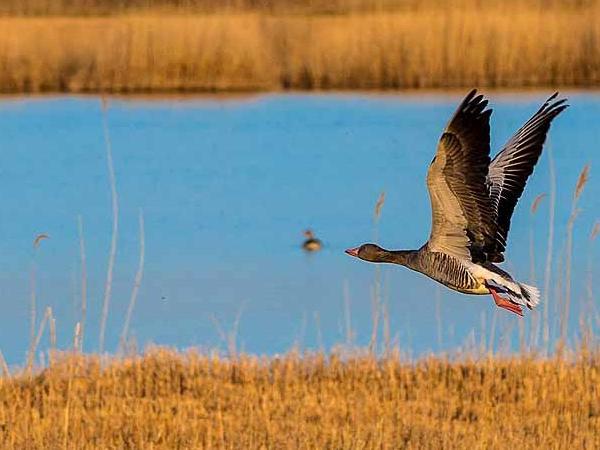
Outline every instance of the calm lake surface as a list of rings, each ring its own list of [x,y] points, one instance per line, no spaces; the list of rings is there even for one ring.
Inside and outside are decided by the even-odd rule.
[[[375,267],[346,256],[343,249],[374,239],[373,208],[380,192],[387,194],[377,232],[381,246],[392,248],[418,248],[429,236],[430,212],[425,176],[441,131],[464,92],[441,94],[364,95],[360,94],[308,95],[302,94],[180,99],[111,99],[108,114],[120,207],[118,245],[106,346],[111,352],[116,348],[136,272],[139,248],[138,211],[143,208],[146,238],[145,273],[131,327],[139,346],[153,343],[178,347],[225,348],[216,324],[229,333],[239,313],[238,347],[248,352],[266,354],[285,352],[295,344],[307,349],[329,348],[345,340],[347,302],[355,343],[366,346],[370,338]],[[10,363],[23,363],[28,345],[31,271],[35,266],[38,320],[47,305],[54,309],[59,345],[68,346],[80,314],[80,267],[77,216],[83,218],[88,270],[88,312],[84,350],[96,350],[111,232],[111,206],[100,100],[94,97],[0,98],[0,187],[3,208],[0,223],[0,348]],[[390,338],[415,355],[454,348],[485,336],[489,346],[493,321],[496,345],[505,333],[516,346],[518,318],[496,308],[489,296],[464,296],[445,289],[421,275],[400,267],[381,267],[381,298],[389,304]],[[567,92],[572,107],[554,122],[549,141],[557,173],[557,205],[553,289],[564,268],[561,262],[573,189],[582,165],[591,163],[591,177],[579,204],[581,211],[575,223],[572,326],[573,339],[585,299],[588,261],[596,252],[587,237],[600,212],[600,185],[596,178],[600,146],[600,93]],[[529,211],[534,197],[549,190],[549,159],[545,152],[513,218],[505,268],[522,281],[531,282],[530,235],[534,236],[536,283],[542,288],[548,221],[548,197],[543,200],[535,217]],[[551,92],[518,93],[492,93],[492,150],[494,154]],[[324,251],[307,256],[300,248],[305,228],[312,228],[325,243]],[[555,336],[557,297],[552,292],[549,311]],[[32,241],[41,232],[51,235],[34,251]],[[527,329],[534,315],[530,314],[523,320]]]

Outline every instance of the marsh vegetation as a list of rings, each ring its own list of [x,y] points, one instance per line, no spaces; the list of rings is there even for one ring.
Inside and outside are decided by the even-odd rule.
[[[98,357],[55,355],[57,362],[35,377],[20,376],[0,379],[0,446],[5,449],[30,448],[340,448],[394,449],[399,448],[597,448],[600,444],[600,359],[584,350],[568,359],[539,360],[525,356],[513,358],[480,358],[452,361],[438,358],[408,363],[395,354],[383,359],[357,354],[350,357],[292,354],[271,359],[252,357],[226,358],[156,349],[143,356],[101,363]]]
[[[138,92],[315,89],[396,89],[465,87],[596,86],[600,80],[600,1],[546,2],[531,0],[480,2],[467,0],[437,1],[340,0],[336,2],[256,2],[248,0],[223,3],[210,0],[121,2],[117,1],[63,1],[31,0],[27,2],[2,2],[0,22],[0,89],[4,92]]]

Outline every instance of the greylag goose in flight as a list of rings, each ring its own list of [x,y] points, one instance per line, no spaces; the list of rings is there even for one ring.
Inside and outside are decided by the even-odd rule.
[[[512,213],[539,158],[552,120],[568,106],[565,99],[557,99],[558,93],[553,94],[532,117],[524,124],[490,162],[490,131],[489,120],[492,110],[487,108],[488,101],[473,89],[461,103],[441,135],[435,156],[428,170],[427,180],[432,212],[432,230],[428,241],[418,250],[386,250],[374,244],[366,244],[346,250],[347,254],[370,262],[399,264],[419,272],[460,293],[482,295],[491,294],[497,306],[523,316],[523,305],[531,309],[539,303],[540,297],[538,288],[514,280],[510,275],[494,264],[503,262]]]

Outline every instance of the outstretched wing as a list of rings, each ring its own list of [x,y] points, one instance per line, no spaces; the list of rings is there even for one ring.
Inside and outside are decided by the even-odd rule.
[[[493,240],[496,234],[495,216],[486,182],[490,160],[490,133],[489,120],[492,110],[486,108],[488,102],[473,89],[466,97],[460,105],[448,124],[440,139],[436,154],[430,166],[427,177],[427,183],[431,201],[432,215],[432,231],[427,245],[431,251],[447,253],[456,257],[476,261],[486,260],[484,250]]]
[[[489,191],[492,203],[497,215],[497,231],[494,245],[489,249],[488,258],[490,262],[502,262],[504,258],[503,253],[505,249],[512,215],[518,200],[521,196],[528,178],[531,174],[541,154],[551,122],[559,114],[568,107],[565,99],[557,99],[558,93],[554,93],[542,106],[516,133],[507,143],[490,164],[488,178]]]

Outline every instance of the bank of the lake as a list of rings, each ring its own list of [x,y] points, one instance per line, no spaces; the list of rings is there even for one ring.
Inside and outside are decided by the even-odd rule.
[[[600,84],[600,2],[594,1],[570,5],[553,3],[544,8],[532,0],[514,0],[504,5],[497,2],[449,5],[433,2],[422,7],[379,11],[348,11],[343,14],[269,12],[232,8],[204,13],[150,8],[106,16],[0,16],[0,93],[46,92],[94,93],[256,91],[358,89],[377,90],[470,87],[594,87]]]

